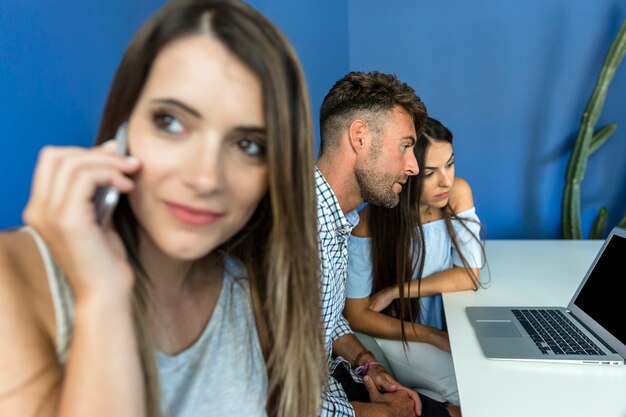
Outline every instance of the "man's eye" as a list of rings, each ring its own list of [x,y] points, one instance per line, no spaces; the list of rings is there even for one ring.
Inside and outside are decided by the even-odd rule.
[[[153,119],[155,126],[159,129],[172,134],[182,133],[184,129],[182,122],[174,116],[170,114],[162,112],[158,112],[154,114]]]

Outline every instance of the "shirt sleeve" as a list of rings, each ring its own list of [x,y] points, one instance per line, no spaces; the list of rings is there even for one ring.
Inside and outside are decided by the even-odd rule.
[[[480,223],[474,207],[458,214],[459,218],[467,219],[468,221],[464,222],[467,228],[457,220],[453,220],[453,225],[459,245],[459,247],[469,266],[475,268],[481,268],[484,264],[482,243],[480,239]],[[453,263],[457,266],[464,266],[459,254],[454,245],[452,248]]]
[[[348,334],[352,334],[353,332],[343,314],[338,317],[335,328],[333,329],[332,338],[332,342],[343,336]]]
[[[347,271],[346,294],[347,298],[364,298],[369,296],[372,292],[373,270],[371,256],[371,238],[350,236],[348,240],[348,264]]]
[[[319,417],[354,417],[355,413],[354,409],[350,403],[341,385],[331,376],[329,379],[329,383],[324,392],[322,398],[322,402],[320,410]]]

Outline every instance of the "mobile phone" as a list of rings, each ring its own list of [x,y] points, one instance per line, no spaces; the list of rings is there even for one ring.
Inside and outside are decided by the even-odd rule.
[[[95,208],[96,220],[102,226],[107,225],[119,200],[120,195],[119,190],[112,186],[102,186],[97,188],[96,192],[93,199]],[[116,148],[116,153],[119,155],[126,155],[127,151],[127,122],[126,122],[119,126],[114,139],[117,145]]]

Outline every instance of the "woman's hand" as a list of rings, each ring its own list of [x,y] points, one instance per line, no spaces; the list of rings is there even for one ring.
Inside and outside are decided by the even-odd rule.
[[[397,287],[392,286],[376,292],[369,297],[369,308],[374,311],[380,312],[390,305],[397,297]]]
[[[133,283],[132,271],[126,259],[126,254],[120,238],[110,225],[102,227],[97,224],[93,199],[97,186],[114,186],[122,193],[128,193],[134,188],[134,182],[126,176],[139,172],[140,164],[135,158],[115,155],[115,142],[109,141],[103,145],[90,149],[74,147],[46,147],[40,152],[31,189],[31,194],[23,215],[24,222],[35,229],[42,237],[50,249],[56,261],[64,272],[74,292],[77,302],[91,295],[103,296],[130,293]]]
[[[428,342],[441,350],[448,352],[451,352],[451,349],[448,332],[443,331],[436,328],[432,328],[432,331],[429,333]]]

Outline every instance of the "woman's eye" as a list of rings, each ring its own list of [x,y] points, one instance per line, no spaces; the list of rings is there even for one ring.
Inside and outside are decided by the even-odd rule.
[[[168,133],[175,134],[182,133],[184,129],[182,122],[174,116],[170,114],[162,112],[158,112],[154,114],[153,119],[155,126],[160,130],[164,131]]]
[[[265,154],[265,149],[263,145],[258,141],[254,139],[250,138],[241,138],[237,143],[238,147],[247,155],[253,157],[263,157]]]

